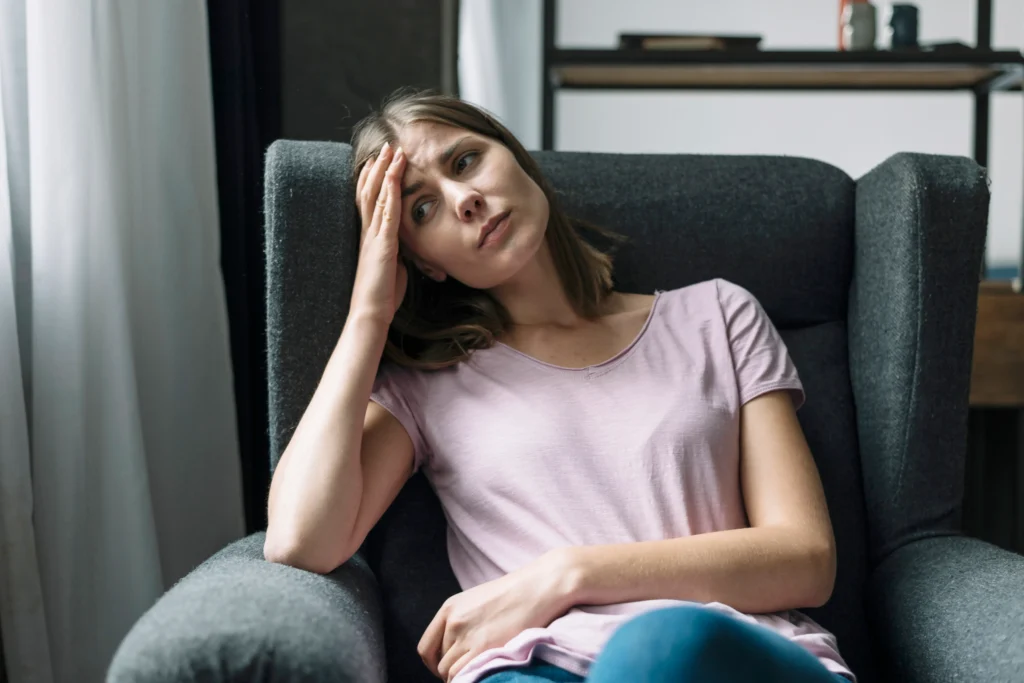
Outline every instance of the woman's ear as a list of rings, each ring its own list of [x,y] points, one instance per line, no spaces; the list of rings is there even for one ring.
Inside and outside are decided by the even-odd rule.
[[[431,266],[419,258],[415,258],[414,263],[419,270],[427,277],[437,282],[442,282],[446,279],[447,275],[443,272]]]
[[[426,276],[435,281],[439,283],[445,281],[448,276],[444,273],[433,268],[429,268],[424,271]]]

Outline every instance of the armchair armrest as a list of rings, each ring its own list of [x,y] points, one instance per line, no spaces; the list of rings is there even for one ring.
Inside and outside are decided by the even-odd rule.
[[[850,376],[855,400],[872,565],[906,543],[925,537],[955,533],[959,528],[971,365],[979,281],[986,234],[989,195],[985,171],[972,160],[960,157],[897,153],[857,181],[855,206],[854,265],[848,308]]]
[[[382,617],[376,582],[367,565],[358,555],[328,575],[320,575],[265,561],[263,555],[264,532],[237,541],[207,560],[168,591],[134,626],[116,651],[107,675],[108,683],[180,683],[196,681],[331,681],[382,683],[386,680]]]
[[[896,550],[876,568],[869,583],[869,611],[879,649],[885,659],[885,667],[891,679],[908,683],[1016,681],[1024,679],[1024,557],[974,538],[951,536],[916,541]]]

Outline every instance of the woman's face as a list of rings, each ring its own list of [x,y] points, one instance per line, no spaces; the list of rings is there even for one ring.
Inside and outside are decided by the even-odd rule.
[[[452,277],[473,289],[490,289],[510,279],[535,255],[543,242],[548,220],[548,201],[540,188],[522,169],[509,149],[496,140],[460,128],[429,122],[418,122],[403,128],[397,141],[408,158],[402,183],[402,217],[399,235],[406,252],[426,275],[436,280]],[[496,222],[498,228],[481,245],[481,238]]]

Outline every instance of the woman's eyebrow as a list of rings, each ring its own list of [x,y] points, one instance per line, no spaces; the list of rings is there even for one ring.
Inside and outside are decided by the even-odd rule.
[[[441,153],[438,158],[437,165],[444,167],[448,162],[460,144],[472,136],[466,135],[459,138]],[[403,199],[417,192],[423,187],[423,182],[419,181],[408,186],[402,189],[401,196]]]

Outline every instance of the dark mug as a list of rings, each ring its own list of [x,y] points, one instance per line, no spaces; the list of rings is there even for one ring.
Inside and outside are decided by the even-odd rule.
[[[918,9],[915,5],[909,4],[896,3],[891,5],[889,12],[888,31],[890,47],[895,49],[902,48],[916,48],[918,44]]]

